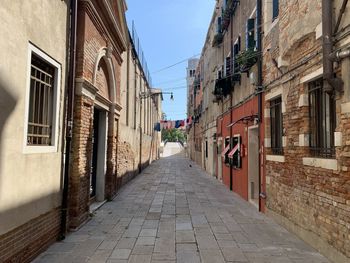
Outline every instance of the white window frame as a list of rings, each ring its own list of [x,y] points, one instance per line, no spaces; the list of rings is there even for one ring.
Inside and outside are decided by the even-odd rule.
[[[58,132],[59,124],[59,114],[61,91],[61,64],[56,61],[37,47],[30,43],[28,45],[27,72],[26,88],[25,103],[24,124],[23,147],[23,154],[48,153],[53,153],[58,151],[58,140],[59,136]],[[30,93],[31,64],[32,58],[32,54],[34,54],[55,68],[55,76],[53,88],[54,88],[53,106],[52,127],[52,136],[51,140],[52,144],[51,146],[42,145],[44,146],[37,145],[35,146],[27,145],[28,124]]]

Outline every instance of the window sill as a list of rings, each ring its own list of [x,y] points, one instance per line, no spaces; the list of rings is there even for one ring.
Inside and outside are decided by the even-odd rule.
[[[24,154],[38,154],[53,153],[57,152],[57,147],[55,146],[24,146],[23,151]]]
[[[303,160],[303,165],[308,166],[317,167],[315,168],[320,168],[337,171],[338,169],[338,161],[335,159],[318,158],[312,157],[304,157]]]
[[[283,155],[266,155],[266,160],[268,161],[279,162],[284,163],[285,161],[285,156]]]

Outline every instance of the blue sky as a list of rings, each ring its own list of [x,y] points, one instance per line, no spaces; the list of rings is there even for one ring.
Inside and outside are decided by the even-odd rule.
[[[128,11],[126,15],[130,26],[133,19],[140,40],[153,82],[153,87],[158,88],[162,88],[165,92],[174,92],[174,101],[170,101],[170,95],[164,95],[163,110],[166,114],[168,119],[176,120],[186,118],[186,104],[187,100],[186,89],[186,71],[187,63],[182,63],[170,69],[156,73],[156,71],[173,64],[201,53],[209,24],[214,10],[215,0],[127,0]]]

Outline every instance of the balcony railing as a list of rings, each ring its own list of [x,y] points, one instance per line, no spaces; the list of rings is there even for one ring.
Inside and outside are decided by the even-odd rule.
[[[234,14],[239,2],[239,0],[227,0],[226,7],[227,8],[223,9],[222,16],[222,32],[228,31],[227,30],[231,20],[232,15],[234,15]]]
[[[224,78],[218,79],[215,82],[215,87],[213,93],[213,94],[216,98],[215,101],[221,100],[222,98],[227,96],[228,95],[233,91],[235,84],[240,82],[241,78],[241,76],[239,73],[235,73],[231,75]]]
[[[223,36],[222,32],[218,32],[214,37],[213,39],[212,46],[215,47],[221,44],[223,40]]]
[[[237,55],[235,57],[235,63],[238,67],[240,72],[244,73],[245,72],[249,72],[250,68],[256,63],[261,53],[253,49],[249,49],[241,52]]]

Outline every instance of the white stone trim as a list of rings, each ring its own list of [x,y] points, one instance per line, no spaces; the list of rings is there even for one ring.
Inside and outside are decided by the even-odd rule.
[[[314,167],[337,171],[338,169],[338,161],[335,159],[314,158],[312,157],[304,157],[303,160],[303,165],[308,166],[312,166]]]
[[[299,98],[298,106],[301,107],[305,106],[309,106],[309,99],[308,94],[301,94]]]
[[[95,100],[98,89],[92,85],[92,84],[87,81],[86,80],[77,78],[76,80],[75,95],[81,96],[85,96],[93,100]]]
[[[271,138],[265,138],[264,140],[264,144],[266,148],[271,148]]]
[[[264,114],[265,118],[270,118],[270,108],[265,108],[264,110]]]
[[[62,89],[61,84],[61,64],[59,63],[41,50],[30,43],[28,45],[27,69],[27,73],[25,102],[24,123],[23,148],[23,154],[48,153],[53,153],[58,151],[59,127],[60,104],[61,92]],[[29,111],[30,89],[31,67],[31,59],[33,53],[37,56],[44,60],[55,68],[55,76],[53,89],[54,91],[52,119],[52,146],[42,146],[38,145],[34,146],[27,146],[28,122]]]
[[[316,40],[322,37],[323,33],[322,28],[322,22],[316,26],[315,30],[316,36]]]
[[[280,88],[277,88],[265,95],[265,101],[268,101],[276,97],[281,96],[283,92],[283,88],[282,87],[278,87]]]
[[[282,136],[282,147],[286,147],[287,145],[287,137],[286,136]]]
[[[350,102],[346,102],[348,103],[342,103],[341,106],[341,113],[343,114],[350,113]]]
[[[323,67],[320,68],[305,76],[301,78],[300,83],[305,83],[310,82],[322,76],[323,74]]]
[[[105,63],[106,63],[109,77],[109,83],[108,90],[110,98],[110,100],[114,103],[116,102],[117,92],[116,94],[117,91],[114,66],[111,58],[110,57],[110,53],[112,52],[111,47],[103,47],[105,48],[101,48],[95,60],[92,83],[95,87],[99,63],[101,59],[104,59]]]
[[[266,160],[268,161],[279,162],[284,163],[285,161],[285,156],[281,155],[266,155]]]
[[[309,134],[299,134],[299,146],[302,147],[308,147],[309,145]]]
[[[334,132],[334,146],[337,147],[342,146],[342,132]]]

